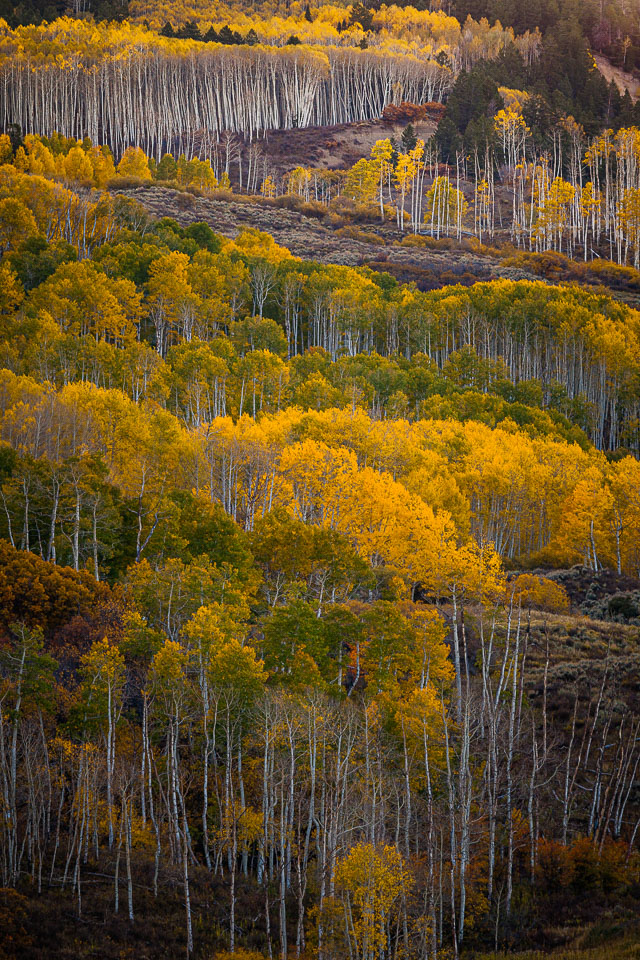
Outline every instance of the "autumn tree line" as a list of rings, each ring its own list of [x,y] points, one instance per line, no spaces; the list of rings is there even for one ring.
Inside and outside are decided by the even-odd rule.
[[[70,5],[76,16],[92,15],[96,21],[129,18],[148,23],[153,29],[160,31],[170,24],[176,33],[209,38],[227,27],[229,34],[248,33],[247,21],[260,21],[262,37],[280,43],[287,37],[302,35],[308,38],[309,24],[317,24],[311,35],[317,41],[323,35],[336,39],[340,34],[360,27],[368,42],[386,28],[386,18],[378,3],[357,3],[344,7],[327,4],[313,5],[301,0],[291,0],[284,4],[271,0],[251,5],[251,9],[245,9],[242,3],[218,4],[214,8],[203,2],[166,0],[150,3],[145,0],[76,0]],[[446,22],[451,23],[454,17],[464,27],[471,18],[478,24],[485,18],[492,25],[498,20],[519,35],[539,33],[544,38],[558,32],[568,20],[576,19],[582,33],[596,51],[604,54],[618,67],[631,72],[640,61],[640,38],[632,7],[613,0],[561,0],[542,0],[534,8],[524,0],[420,0],[414,7],[446,15]],[[0,7],[0,15],[12,26],[50,22],[65,12],[64,5],[54,0],[32,0],[18,4],[4,0]],[[420,27],[420,19],[412,20],[413,29]],[[355,43],[361,42],[362,36],[354,35]],[[399,3],[397,7],[406,9],[409,4]]]
[[[0,96],[0,124],[17,123],[30,133],[49,134],[53,131],[108,144],[118,156],[128,146],[140,147],[158,160],[180,140],[204,133],[203,149],[208,152],[224,131],[238,132],[250,140],[271,129],[327,125],[379,117],[387,104],[402,99],[418,103],[443,100],[458,69],[482,56],[493,56],[508,42],[514,42],[513,32],[473,23],[464,33],[458,21],[440,14],[390,7],[379,11],[385,21],[378,45],[363,49],[347,34],[302,37],[301,45],[278,44],[257,21],[254,28],[261,43],[242,47],[168,38],[132,23],[102,23],[66,18],[36,27],[1,28],[0,64],[3,80]],[[405,41],[406,30],[418,30],[416,42]],[[310,32],[316,26],[303,19]],[[442,48],[450,43],[450,55]]]
[[[544,36],[559,30],[569,19],[577,20],[583,33],[595,50],[606,55],[617,66],[631,72],[640,63],[640,39],[637,20],[634,16],[633,8],[615,0],[581,0],[580,4],[572,0],[543,0],[534,8],[524,0],[445,0],[441,7],[459,19],[469,15],[477,19],[487,17],[490,21],[499,18],[505,26],[510,26],[519,33],[538,27]]]

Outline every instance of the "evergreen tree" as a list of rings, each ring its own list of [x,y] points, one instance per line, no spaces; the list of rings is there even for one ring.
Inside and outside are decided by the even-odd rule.
[[[417,142],[417,138],[413,126],[410,122],[403,131],[401,137],[401,143],[402,149],[405,153],[414,149]]]
[[[233,45],[235,41],[234,40],[234,34],[229,25],[223,26],[219,33],[219,42],[226,45]]]
[[[359,24],[362,28],[364,32],[368,32],[372,30],[373,22],[373,11],[369,9],[361,2],[356,2],[352,8],[349,19],[349,26],[353,26]]]

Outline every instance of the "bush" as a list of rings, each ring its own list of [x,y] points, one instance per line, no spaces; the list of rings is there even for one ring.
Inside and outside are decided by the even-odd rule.
[[[156,186],[156,182],[132,176],[117,176],[107,181],[106,186],[108,190],[134,189],[132,188],[142,187],[146,189]]]
[[[603,596],[598,594],[588,595],[581,605],[581,612],[594,619],[630,624],[640,624],[640,590],[631,591],[620,591],[613,593],[608,593]]]
[[[578,892],[592,890],[600,886],[600,868],[598,848],[592,839],[587,837],[580,837],[573,842],[570,848],[569,853],[571,868],[571,885]]]
[[[297,212],[304,216],[319,219],[324,219],[329,216],[329,210],[325,205],[318,201],[312,200],[306,201],[301,197],[294,195],[284,195],[269,202],[271,205]]]
[[[404,247],[427,248],[427,237],[415,234],[404,236],[399,243],[400,246]]]
[[[540,881],[549,890],[558,890],[568,886],[572,877],[572,866],[570,860],[568,847],[556,841],[542,839],[539,845],[536,871]]]
[[[196,197],[190,192],[183,193],[180,193],[176,198],[176,206],[180,209],[184,210],[193,208],[196,203]]]
[[[218,188],[213,192],[209,196],[209,198],[214,200],[221,201],[229,201],[237,199],[233,194],[232,190],[228,189],[222,189]]]
[[[350,222],[355,223],[380,222],[380,209],[378,204],[356,204],[351,198],[344,196],[340,196],[333,201],[331,205],[332,213]]]
[[[337,235],[365,243],[379,245],[384,245],[384,239],[374,232],[363,230],[356,226],[344,226],[335,231]]]

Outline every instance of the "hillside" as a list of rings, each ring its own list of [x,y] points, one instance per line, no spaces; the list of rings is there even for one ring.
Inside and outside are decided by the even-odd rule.
[[[471,282],[500,275],[513,277],[514,271],[507,268],[501,271],[499,258],[462,249],[455,243],[434,243],[432,248],[402,244],[402,235],[393,225],[383,226],[374,217],[360,224],[350,222],[348,217],[335,224],[329,222],[325,211],[293,204],[262,202],[246,202],[245,198],[235,199],[231,196],[200,197],[161,187],[155,188],[150,185],[126,188],[117,192],[138,202],[155,217],[168,216],[184,227],[203,221],[216,232],[234,240],[242,230],[255,229],[270,233],[278,243],[286,247],[298,258],[349,266],[364,266],[375,262],[378,269],[389,270],[403,279],[416,279],[421,289],[432,289],[441,285],[440,278],[445,273],[451,282]]]
[[[640,85],[640,79],[632,74],[622,69],[618,66],[614,66],[605,56],[595,54],[594,58],[598,68],[607,82],[614,81],[621,95],[628,91],[631,98],[634,103],[638,100],[638,92]]]
[[[640,36],[636,9],[612,0],[456,0],[416,5],[205,2],[84,0],[64,9],[46,0],[0,0],[0,556],[0,960],[70,960],[185,957],[202,960],[635,960],[640,940],[640,108],[635,92]]]
[[[368,155],[377,141],[390,137],[399,141],[410,117],[403,117],[399,108],[391,108],[399,111],[400,120],[382,118],[348,124],[271,131],[260,142],[260,148],[275,176],[281,178],[296,167],[331,170],[347,170],[364,156]],[[431,118],[413,120],[414,134],[426,141],[433,136],[437,128],[438,112],[433,104]]]
[[[203,222],[216,232],[234,240],[244,228],[270,232],[278,242],[302,259],[311,258],[322,263],[350,266],[365,266],[390,274],[402,283],[415,283],[420,290],[434,290],[446,284],[468,284],[500,278],[511,280],[545,280],[550,283],[575,282],[597,288],[637,309],[640,305],[640,272],[605,262],[588,265],[574,261],[561,254],[522,254],[508,242],[509,229],[502,231],[507,243],[500,246],[480,246],[466,230],[462,239],[406,236],[393,222],[381,222],[372,209],[356,213],[348,209],[332,216],[324,206],[307,203],[300,197],[290,196],[272,199],[238,196],[223,192],[208,196],[175,188],[168,184],[139,183],[135,185],[114,184],[116,194],[137,201],[154,217],[168,217],[183,227]]]

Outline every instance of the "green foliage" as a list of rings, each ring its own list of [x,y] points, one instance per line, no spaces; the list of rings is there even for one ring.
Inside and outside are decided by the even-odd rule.
[[[47,242],[41,235],[25,240],[16,251],[11,254],[9,261],[16,272],[26,291],[38,286],[54,274],[58,267],[64,263],[74,261],[77,257],[76,252],[71,245],[63,241]]]
[[[175,535],[184,541],[184,558],[191,561],[199,557],[207,557],[219,567],[226,563],[232,567],[240,579],[246,582],[252,578],[253,559],[249,545],[249,538],[228,515],[219,503],[211,503],[189,492],[173,491],[170,498],[178,509],[175,519]]]
[[[464,134],[472,121],[493,116],[503,105],[498,89],[498,84],[492,75],[491,70],[486,64],[480,63],[471,70],[460,74],[448,99],[445,113],[441,122],[445,124],[442,135],[438,128],[438,137],[443,148],[445,132],[455,128],[460,134]]]

